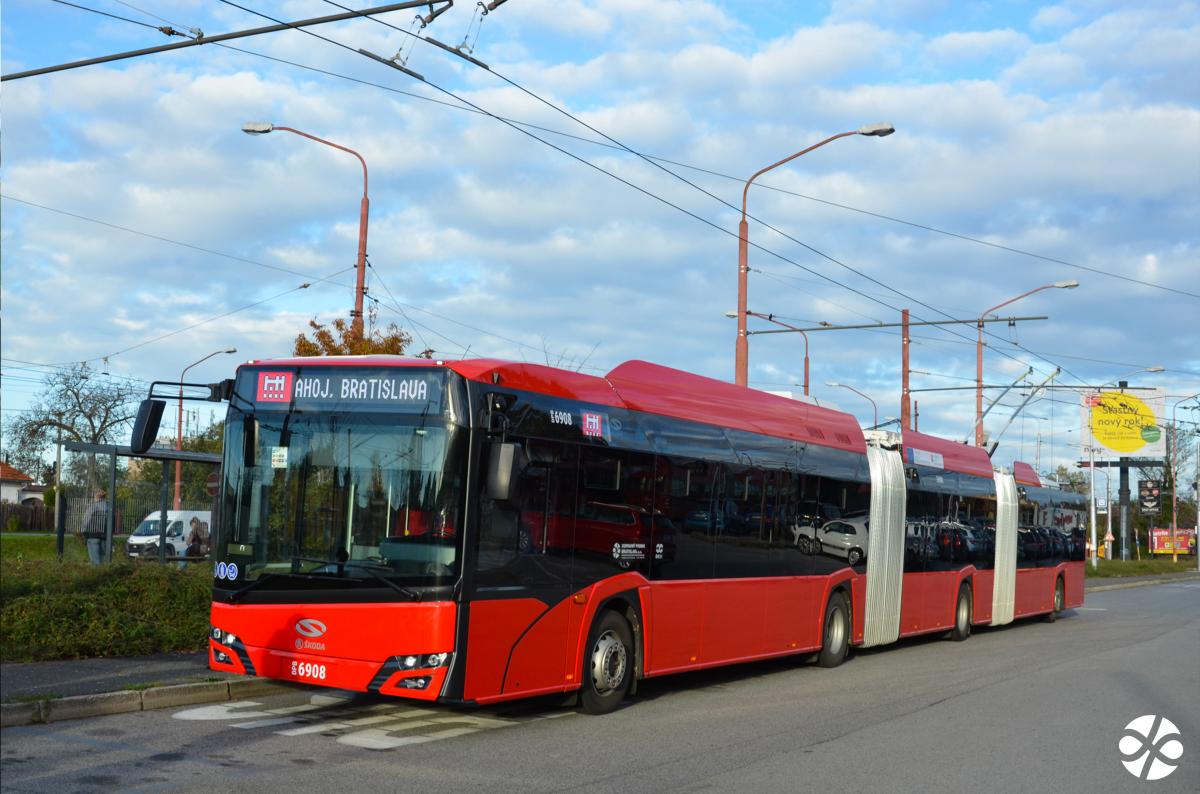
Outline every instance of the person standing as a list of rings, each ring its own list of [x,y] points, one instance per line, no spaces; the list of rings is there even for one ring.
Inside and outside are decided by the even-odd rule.
[[[81,532],[86,542],[90,560],[93,565],[99,565],[108,560],[107,537],[107,528],[110,509],[105,489],[98,489],[94,495],[94,500],[85,512],[81,528]]]

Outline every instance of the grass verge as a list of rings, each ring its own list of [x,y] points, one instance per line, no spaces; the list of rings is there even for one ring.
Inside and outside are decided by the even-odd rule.
[[[0,559],[48,560],[57,559],[56,536],[52,534],[13,536],[0,533]],[[64,561],[80,561],[85,562],[89,559],[85,542],[69,533],[64,540]],[[123,555],[125,550],[125,537],[114,538],[113,556],[115,560]]]
[[[212,582],[212,564],[193,564],[184,569],[156,564],[123,562],[97,566],[82,562],[12,558],[6,554],[0,561],[0,661],[23,662],[59,659],[141,655],[203,649],[207,639]]]
[[[1097,568],[1093,569],[1089,560],[1085,567],[1087,578],[1111,578],[1194,572],[1198,569],[1195,557],[1181,557],[1177,563],[1173,563],[1168,555],[1164,558],[1133,560],[1111,560],[1099,559]]]

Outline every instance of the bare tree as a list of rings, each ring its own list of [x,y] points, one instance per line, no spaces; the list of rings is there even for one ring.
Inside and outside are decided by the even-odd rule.
[[[120,430],[127,427],[133,416],[141,389],[130,383],[107,377],[81,365],[70,369],[56,371],[47,378],[44,391],[35,399],[32,405],[9,422],[6,443],[10,461],[34,471],[43,471],[45,453],[52,447],[60,430],[63,440],[97,444],[118,442]],[[87,476],[89,488],[95,484],[94,458],[90,455]]]

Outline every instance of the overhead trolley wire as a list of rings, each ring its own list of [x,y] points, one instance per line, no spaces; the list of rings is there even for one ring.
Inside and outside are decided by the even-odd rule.
[[[737,238],[737,234],[665,198],[530,132],[518,125],[508,121],[436,84],[408,69],[367,51],[354,48],[344,43],[304,28],[293,29],[351,52],[370,58],[419,80],[435,90],[469,106],[519,132],[593,169],[710,227],[728,236]],[[798,263],[757,243],[749,242],[757,249],[767,254],[895,311],[899,309],[855,288]],[[944,316],[949,315],[852,268],[836,259],[780,231],[778,232],[815,253],[895,293]],[[280,24],[286,24],[269,15],[228,0],[219,0],[224,4]],[[940,330],[965,339],[966,337],[949,329]],[[1064,369],[1062,371],[1082,381],[1079,377]],[[996,351],[1002,355],[1017,359],[1001,351]],[[408,33],[397,27],[388,25],[401,32]],[[1047,361],[1056,366],[1056,362]],[[686,182],[687,180],[674,175]]]
[[[563,109],[480,62],[444,45],[400,28],[383,20],[372,17],[375,22],[396,31],[454,53],[493,74],[506,83],[539,102],[572,120],[630,153],[735,211],[740,209],[682,176],[655,162]],[[893,293],[929,310],[948,318],[952,316],[845,263],[764,221],[747,213],[748,217],[815,254]],[[685,212],[695,218],[732,236],[737,236],[727,230],[635,185],[524,130],[519,130],[526,134],[573,157],[579,161],[598,169],[646,194]],[[900,309],[859,290],[837,281],[760,246],[750,243],[759,249],[822,278],[896,311]],[[402,67],[396,68],[427,83],[434,88],[464,103],[472,104],[449,91]],[[1070,376],[1082,381],[1079,377],[1059,365],[1022,347],[1027,353],[1056,366]],[[347,49],[349,46],[307,30],[303,32]],[[965,335],[946,328],[939,328],[942,332],[968,339]],[[349,11],[348,7],[341,5],[333,0],[323,0],[327,4]],[[984,328],[982,334],[998,339],[1004,339]],[[360,49],[360,53],[381,61],[386,62]],[[230,5],[237,5],[227,0],[221,0]],[[260,15],[267,19],[273,19],[265,15]],[[509,127],[519,128],[509,123]]]
[[[446,102],[430,97],[250,50],[221,43],[210,38],[203,41],[220,47],[333,77],[374,87],[462,111],[483,115],[490,115],[502,121],[606,148],[629,152],[645,160],[669,164],[740,183],[744,182],[743,178],[667,158],[638,152],[622,144],[606,142],[490,113],[477,108]],[[1152,288],[1200,299],[1200,294],[1056,258],[912,221],[772,186],[764,182],[756,182],[754,186],[857,213],[1020,255],[1038,259]],[[417,38],[422,38],[366,14],[374,9],[354,11],[345,6],[325,0],[330,4],[348,11],[349,17],[369,18]],[[54,0],[65,5],[101,14],[134,24],[148,26],[144,23],[59,0]],[[121,0],[115,1],[162,21],[170,21]],[[188,29],[199,38],[202,32],[192,28]],[[488,67],[494,74],[511,83],[507,78]],[[547,102],[531,93],[538,101]],[[480,62],[468,57],[474,63]]]

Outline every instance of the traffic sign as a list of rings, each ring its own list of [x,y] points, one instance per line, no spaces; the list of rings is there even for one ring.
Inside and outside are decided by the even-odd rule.
[[[218,494],[221,478],[221,473],[219,469],[212,471],[206,480],[205,485],[206,490],[209,495],[214,497]]]
[[[1113,542],[1115,539],[1113,533],[1110,531],[1108,531],[1105,536],[1104,541],[1107,542]]]

